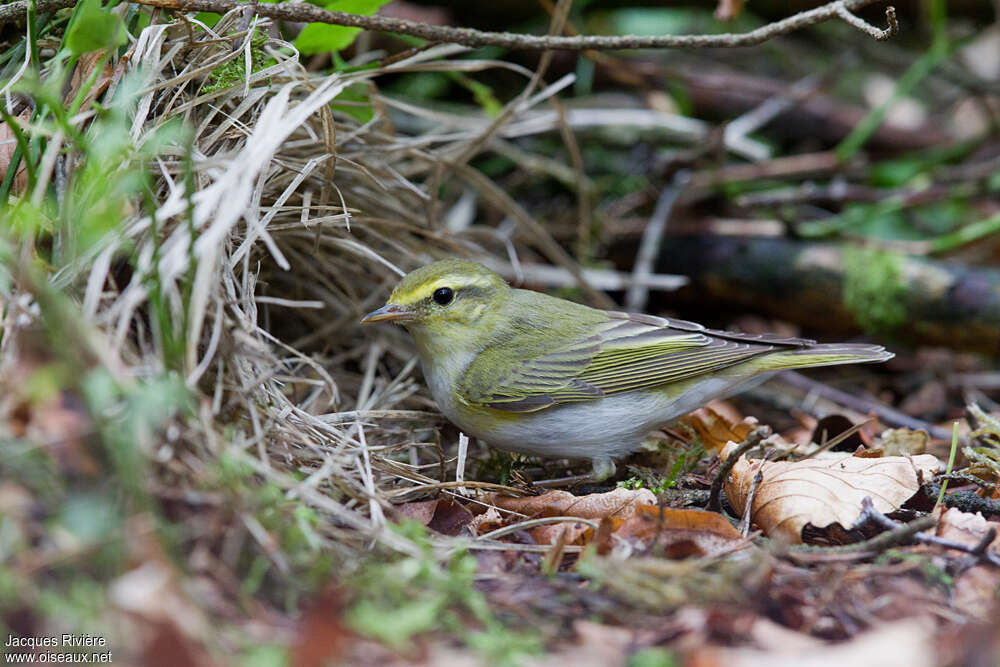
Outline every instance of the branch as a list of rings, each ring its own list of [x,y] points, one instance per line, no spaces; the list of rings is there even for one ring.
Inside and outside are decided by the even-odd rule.
[[[927,544],[933,544],[973,555],[979,560],[989,563],[995,566],[1000,566],[1000,556],[988,550],[988,548],[996,537],[997,531],[995,527],[990,527],[976,545],[972,546],[934,535],[921,532],[913,533],[912,537],[917,541]],[[862,514],[858,524],[867,521],[871,521],[891,532],[900,529],[899,524],[875,509],[871,496],[866,496],[862,502]]]
[[[886,41],[898,33],[898,24],[894,7],[890,6],[886,8],[886,12],[887,28],[883,30],[876,27],[852,13],[845,5],[842,4],[836,8],[838,17],[856,28],[869,35],[878,41]]]
[[[813,25],[839,18],[878,40],[887,39],[898,31],[894,8],[888,7],[886,12],[889,28],[881,31],[851,13],[877,0],[837,0],[745,33],[709,35],[611,36],[586,35],[582,36],[530,35],[502,32],[486,32],[468,28],[440,26],[387,17],[358,15],[327,10],[307,3],[254,4],[233,0],[131,0],[133,3],[180,11],[225,13],[235,8],[253,5],[256,15],[292,22],[324,23],[415,36],[434,42],[454,43],[472,47],[493,46],[526,50],[606,50],[735,47],[754,46],[776,37]],[[30,0],[19,0],[0,6],[0,25],[23,20]],[[43,13],[74,6],[78,0],[36,0],[36,12]]]

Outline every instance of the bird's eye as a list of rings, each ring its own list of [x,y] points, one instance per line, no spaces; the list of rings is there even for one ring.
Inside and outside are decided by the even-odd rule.
[[[433,300],[440,306],[446,306],[451,303],[454,297],[454,291],[448,287],[443,287],[436,289],[432,296]]]

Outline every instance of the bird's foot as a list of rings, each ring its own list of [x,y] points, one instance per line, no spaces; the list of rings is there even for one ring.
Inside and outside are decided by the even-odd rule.
[[[592,459],[592,467],[591,480],[596,483],[602,482],[608,479],[614,475],[616,471],[616,465],[613,459],[605,457],[606,458],[596,458]]]

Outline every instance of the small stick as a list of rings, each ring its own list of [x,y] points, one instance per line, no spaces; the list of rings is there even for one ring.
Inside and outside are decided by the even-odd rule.
[[[627,292],[625,302],[626,311],[640,312],[645,308],[649,292],[646,282],[653,273],[654,266],[674,205],[691,178],[690,172],[681,169],[675,174],[672,182],[664,188],[659,197],[651,218],[644,230],[634,265],[631,284]]]
[[[975,546],[970,546],[951,540],[934,535],[918,532],[913,535],[914,539],[921,543],[932,544],[946,548],[956,550],[976,556],[978,560],[985,561],[993,565],[1000,566],[1000,556],[987,550],[996,535],[996,529],[991,527]],[[862,500],[862,510],[861,521],[869,520],[892,531],[900,528],[899,524],[875,509],[871,498],[867,496]]]
[[[762,468],[764,460],[762,458],[752,482],[748,494],[746,504],[743,515],[737,527],[738,530],[743,537],[748,537],[751,525],[751,512],[757,489],[763,479]]]
[[[813,555],[820,559],[845,555],[855,558],[865,558],[903,543],[912,538],[921,531],[934,526],[937,521],[933,515],[929,514],[904,524],[895,524],[896,527],[867,540],[849,545],[824,546],[804,545],[791,545],[784,548],[783,553],[796,558],[807,557]]]
[[[469,439],[465,433],[459,433],[456,479],[456,482],[460,484],[465,482],[465,469]],[[458,486],[456,491],[464,496],[468,490],[463,486]]]
[[[711,485],[707,510],[718,512],[721,508],[720,497],[724,481],[735,464],[741,456],[758,445],[765,438],[771,435],[770,427],[763,425],[755,428],[737,448],[727,458],[720,467]]]
[[[862,413],[872,413],[885,423],[917,430],[926,430],[931,437],[938,439],[950,439],[951,434],[948,430],[912,417],[873,400],[853,395],[812,379],[795,371],[784,371],[778,379],[798,388],[808,391],[847,408]]]

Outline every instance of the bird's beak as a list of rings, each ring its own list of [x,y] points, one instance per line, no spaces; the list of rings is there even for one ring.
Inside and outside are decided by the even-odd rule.
[[[362,323],[368,323],[384,321],[390,321],[401,322],[414,320],[417,313],[398,304],[388,303],[382,307],[365,315],[361,320]]]

